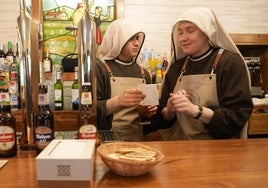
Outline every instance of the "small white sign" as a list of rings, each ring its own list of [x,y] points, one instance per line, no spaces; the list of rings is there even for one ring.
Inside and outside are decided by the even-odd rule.
[[[138,86],[139,88],[146,96],[142,102],[140,103],[143,105],[157,105],[159,104],[158,95],[157,84],[141,84]]]

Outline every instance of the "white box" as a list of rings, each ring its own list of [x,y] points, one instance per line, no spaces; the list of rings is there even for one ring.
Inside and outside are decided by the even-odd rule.
[[[47,180],[66,181],[70,180],[71,181],[91,181],[93,178],[94,167],[95,147],[95,140],[58,139],[54,139],[36,158],[37,180]]]

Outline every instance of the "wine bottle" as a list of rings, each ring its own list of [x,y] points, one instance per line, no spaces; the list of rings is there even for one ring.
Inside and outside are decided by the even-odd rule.
[[[16,129],[16,121],[15,117],[11,114],[10,104],[8,90],[7,86],[4,81],[4,76],[0,75],[0,157],[12,157],[17,155],[17,150]]]
[[[61,81],[61,73],[62,72],[58,71],[56,73],[56,81],[54,85],[54,109],[57,110],[63,110],[63,83]]]
[[[35,122],[34,127],[34,131],[36,147],[37,154],[39,154],[54,138],[54,116],[51,110],[49,105],[48,94],[47,95],[48,90],[47,86],[43,84],[39,84],[38,104],[38,108],[35,114],[35,119],[34,117]]]
[[[75,110],[79,110],[79,89],[78,74],[78,67],[75,67],[74,78],[75,76],[74,81],[72,85],[72,109]]]
[[[11,107],[11,111],[13,111],[18,110],[18,109],[20,106],[20,75],[19,73],[20,69],[19,64],[16,59],[16,56],[10,66],[9,71],[9,80],[10,78],[9,84],[10,102]]]
[[[6,63],[5,62],[6,57],[5,54],[3,47],[3,43],[1,41],[0,44],[0,70],[1,72],[5,71],[6,68],[5,67]]]
[[[10,65],[14,60],[13,46],[11,41],[8,41],[8,50],[6,54],[6,59],[8,63],[8,66],[10,66]]]
[[[50,58],[49,54],[49,50],[46,51],[46,55],[42,60],[43,66],[43,70],[45,74],[46,73],[52,72],[52,58]]]

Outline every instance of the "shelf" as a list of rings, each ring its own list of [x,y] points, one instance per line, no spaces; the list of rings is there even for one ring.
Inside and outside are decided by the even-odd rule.
[[[53,111],[54,117],[54,125],[55,131],[77,131],[79,127],[78,124],[78,113],[79,111],[68,110],[64,110],[62,111]],[[22,110],[16,110],[18,111],[13,111],[12,113],[16,118],[16,128],[18,132],[22,132],[24,127],[22,117]]]
[[[268,34],[230,34],[231,38],[233,39],[237,46],[238,45],[268,45]]]

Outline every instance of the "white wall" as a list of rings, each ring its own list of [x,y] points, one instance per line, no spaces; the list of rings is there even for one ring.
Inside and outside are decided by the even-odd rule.
[[[146,39],[144,47],[150,48],[154,48],[156,52],[163,54],[164,51],[170,51],[170,35],[172,27],[180,13],[185,10],[195,6],[203,6],[212,8],[222,24],[229,33],[268,33],[268,0],[194,0],[125,0],[125,17],[130,19],[140,25],[144,30],[146,34]]]
[[[204,6],[212,8],[222,23],[229,33],[268,33],[268,0],[191,0],[125,0],[124,10],[125,10],[124,16],[129,19],[138,24],[143,28],[146,34],[146,38],[144,46],[149,49],[154,48],[157,53],[169,52],[170,48],[170,34],[172,26],[178,16],[182,11],[195,6]],[[9,40],[15,43],[17,41],[16,24],[16,20],[19,14],[19,0],[0,0],[0,40],[6,45],[8,40]]]

